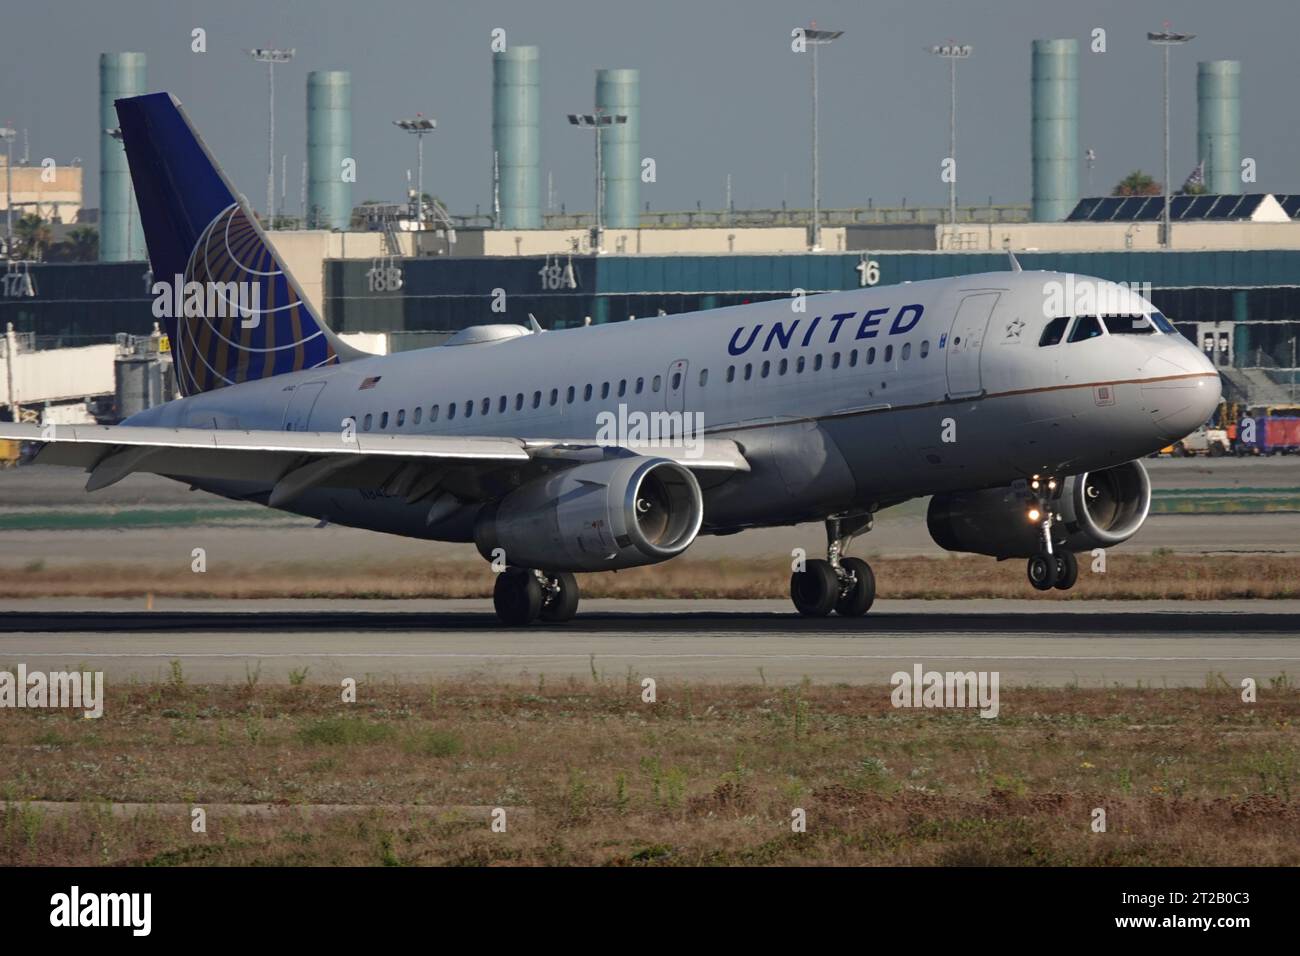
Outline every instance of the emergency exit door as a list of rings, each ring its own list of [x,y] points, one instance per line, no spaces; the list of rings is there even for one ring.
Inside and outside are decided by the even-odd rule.
[[[949,398],[978,396],[983,390],[980,367],[980,355],[987,328],[1000,295],[996,292],[970,294],[963,298],[955,315],[945,348],[948,391]]]

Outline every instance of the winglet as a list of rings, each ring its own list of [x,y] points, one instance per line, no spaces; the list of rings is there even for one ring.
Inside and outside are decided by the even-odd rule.
[[[1019,272],[1023,271],[1022,268],[1013,251],[1008,250],[1007,253],[1009,258],[1011,270],[1014,272]]]

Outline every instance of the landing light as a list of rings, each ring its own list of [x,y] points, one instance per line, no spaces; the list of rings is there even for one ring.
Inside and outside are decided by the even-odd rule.
[[[1041,515],[1038,509],[1035,508],[1028,511],[1027,517],[1031,522],[1035,522],[1040,519]]]

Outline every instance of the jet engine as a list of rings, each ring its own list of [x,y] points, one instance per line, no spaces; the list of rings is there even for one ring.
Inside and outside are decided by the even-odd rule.
[[[686,468],[666,459],[636,455],[583,464],[534,479],[486,507],[478,517],[473,537],[482,556],[492,561],[495,549],[502,549],[507,564],[551,571],[583,571],[616,570],[661,562],[684,551],[697,536],[703,519],[703,497],[695,476]]]
[[[1064,478],[1050,504],[1059,518],[1053,525],[1053,546],[1077,553],[1120,544],[1135,534],[1147,518],[1151,497],[1150,483],[1144,467],[1136,460],[1115,467]],[[1027,488],[1008,487],[937,495],[931,499],[926,519],[932,539],[946,550],[990,555],[999,558],[1032,557],[1039,552],[1039,529],[1028,513],[1036,504]]]

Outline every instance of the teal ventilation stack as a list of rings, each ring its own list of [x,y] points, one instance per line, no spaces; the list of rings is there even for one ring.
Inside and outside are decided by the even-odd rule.
[[[542,227],[542,213],[540,201],[540,88],[539,49],[534,46],[514,46],[493,55],[493,99],[492,103],[495,197],[500,209],[499,227],[510,229],[538,229]]]
[[[639,71],[632,69],[605,69],[596,71],[596,110],[608,115],[627,115],[625,124],[616,123],[602,128],[603,204],[603,227],[617,229],[630,229],[639,227],[639,194],[640,172],[639,135]]]
[[[305,226],[316,229],[345,230],[349,227],[353,203],[351,177],[344,178],[344,162],[352,156],[351,137],[351,80],[349,71],[312,71],[307,77],[307,134],[308,194]]]
[[[1240,144],[1240,62],[1231,59],[1199,62],[1197,80],[1198,120],[1198,161],[1204,161],[1204,179],[1207,192],[1213,194],[1239,194],[1242,190]]]
[[[1078,202],[1078,45],[1075,39],[1034,40],[1032,51],[1031,95],[1032,221],[1063,221]]]
[[[101,53],[99,63],[100,95],[99,99],[100,187],[99,257],[102,262],[147,260],[147,250],[123,145],[107,131],[118,129],[118,119],[114,104],[115,99],[143,95],[146,91],[146,58],[143,53],[126,52],[122,53]]]

